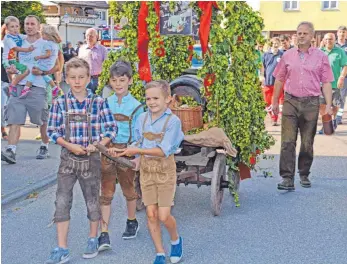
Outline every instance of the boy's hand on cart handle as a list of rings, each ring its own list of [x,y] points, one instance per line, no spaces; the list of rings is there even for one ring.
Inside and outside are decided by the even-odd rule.
[[[119,155],[116,153],[121,153],[125,151],[126,149],[113,148],[109,148],[107,151],[109,155],[110,154],[112,156],[116,157]]]
[[[89,144],[86,149],[88,155],[90,155],[90,153],[95,152],[97,151],[96,147],[92,144]]]
[[[112,156],[115,157],[116,157],[117,154],[116,149],[117,148],[109,148],[108,150],[107,148],[107,153]]]
[[[129,160],[135,164],[135,168],[132,170],[137,171],[139,171],[140,167],[140,157],[138,157],[132,160]]]
[[[141,149],[132,147],[128,148],[124,151],[123,152],[118,154],[117,157],[125,156],[130,157],[140,153],[141,151]]]
[[[83,146],[76,144],[70,144],[68,148],[69,150],[70,151],[76,155],[85,155],[87,153],[86,148],[83,147]]]

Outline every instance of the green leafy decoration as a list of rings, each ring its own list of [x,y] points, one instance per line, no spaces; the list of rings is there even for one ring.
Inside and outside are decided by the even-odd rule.
[[[133,84],[130,88],[131,93],[136,99],[140,101],[144,101],[144,97],[143,82],[140,80],[137,68],[137,65],[139,60],[137,54],[137,39],[138,19],[138,15],[140,6],[140,2],[126,2],[122,3],[121,9],[118,2],[111,1],[110,4],[109,15],[114,17],[114,21],[120,21],[121,17],[126,17],[128,20],[128,24],[124,26],[119,35],[120,37],[125,39],[125,46],[121,49],[117,51],[113,51],[109,52],[107,60],[104,61],[103,65],[103,69],[101,74],[98,88],[97,93],[101,94],[104,87],[108,84],[110,76],[110,68],[114,62],[115,62],[119,59],[124,59],[130,62],[132,66],[134,74],[133,77]]]
[[[206,74],[214,73],[216,77],[215,81],[209,88],[212,94],[207,100],[207,110],[204,115],[204,121],[209,123],[207,127],[217,126],[222,128],[240,152],[236,160],[228,159],[228,164],[234,167],[238,162],[242,162],[252,167],[248,160],[258,148],[262,153],[274,144],[274,139],[265,129],[264,119],[266,114],[264,110],[265,106],[259,81],[256,73],[259,67],[255,47],[256,43],[264,41],[261,32],[264,26],[263,20],[258,12],[254,12],[246,2],[234,1],[218,2],[219,9],[213,9],[210,36],[211,56],[207,53],[204,57],[204,66],[198,72],[198,77],[205,78]],[[171,81],[180,76],[185,69],[189,68],[190,64],[188,60],[188,46],[193,43],[192,37],[180,36],[159,36],[156,27],[158,19],[154,9],[154,2],[147,2],[149,13],[147,20],[150,39],[149,46],[149,55],[152,71],[152,78]],[[140,2],[126,1],[121,6],[116,2],[110,2],[110,14],[117,22],[123,17],[128,18],[128,23],[121,32],[121,37],[126,39],[126,46],[119,51],[109,53],[108,59],[104,63],[98,93],[100,93],[109,80],[109,68],[118,58],[124,58],[132,63],[134,74],[134,83],[130,89],[132,94],[140,101],[144,101],[144,94],[143,83],[139,78],[137,70],[137,64],[139,60],[137,54],[137,40],[138,18]],[[163,57],[157,56],[156,51],[164,45],[165,53]],[[201,11],[195,2],[191,2],[191,6],[196,10],[197,14],[201,16]],[[174,10],[177,3],[170,1],[170,10]],[[202,94],[205,95],[205,90],[201,89]]]
[[[150,11],[146,20],[148,24],[148,33],[150,38],[149,47],[149,56],[151,67],[153,80],[162,79],[170,82],[180,76],[184,70],[190,67],[188,50],[188,46],[193,42],[192,37],[188,36],[160,36],[156,30],[158,19],[154,7],[154,2],[147,2]],[[116,52],[110,52],[106,61],[104,62],[97,93],[100,94],[104,86],[107,85],[110,76],[109,71],[112,64],[120,58],[123,58],[132,63],[134,74],[133,78],[134,83],[130,88],[131,93],[140,101],[144,101],[144,95],[143,82],[139,79],[139,75],[137,69],[138,60],[137,49],[137,41],[138,15],[140,6],[140,2],[129,2],[122,3],[122,7],[116,2],[110,2],[110,16],[113,16],[114,21],[118,21],[123,17],[127,17],[129,21],[127,26],[123,28],[120,34],[126,41],[125,47]],[[162,57],[157,55],[156,51],[163,47],[165,50],[165,56]],[[170,2],[170,8],[174,9],[176,4],[175,2]]]
[[[214,73],[217,79],[209,88],[212,94],[209,98],[207,105],[208,110],[205,114],[205,120],[210,120],[209,126],[217,126],[223,128],[230,139],[240,152],[235,162],[228,158],[228,164],[242,162],[252,167],[249,161],[256,148],[263,152],[274,144],[274,139],[265,129],[264,119],[266,114],[264,110],[265,106],[260,85],[256,72],[259,67],[255,48],[256,42],[262,40],[261,30],[264,26],[263,21],[258,12],[254,12],[246,2],[234,1],[229,1],[225,2],[218,2],[219,9],[213,11],[210,36],[210,42],[212,55],[206,54],[204,58],[204,65],[202,69],[198,71],[198,77],[205,78],[206,74]],[[201,93],[205,93],[204,88]]]

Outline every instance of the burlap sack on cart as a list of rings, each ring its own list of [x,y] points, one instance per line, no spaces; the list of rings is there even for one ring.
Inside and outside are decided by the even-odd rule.
[[[208,130],[192,135],[185,135],[184,140],[190,143],[202,146],[209,147],[223,147],[226,151],[227,154],[232,157],[236,157],[237,153],[237,150],[233,147],[231,142],[230,140],[225,133],[222,128],[213,127]]]

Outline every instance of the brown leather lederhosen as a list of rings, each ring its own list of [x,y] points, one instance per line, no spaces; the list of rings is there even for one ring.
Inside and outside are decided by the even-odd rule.
[[[157,204],[162,207],[171,207],[176,188],[176,165],[173,154],[168,157],[148,157],[144,155],[141,155],[140,166],[140,182],[143,202],[146,206],[154,204]],[[169,121],[173,114],[168,115],[166,119],[161,133],[145,132],[145,126],[149,114],[147,113],[142,126],[142,137],[138,143],[142,144],[145,137],[148,141],[156,141],[160,144],[164,138],[166,129]]]
[[[89,221],[99,221],[101,217],[101,213],[99,203],[99,196],[101,173],[101,168],[100,155],[98,152],[92,153],[89,155],[76,155],[65,148],[62,148],[61,156],[61,160],[58,172],[58,185],[56,195],[56,210],[54,218],[54,222],[59,222],[68,221],[70,218],[70,211],[72,203],[73,193],[73,187],[77,180],[79,181],[87,207]],[[92,143],[91,114],[93,104],[95,96],[92,97],[90,105],[86,114],[69,113],[68,101],[65,96],[65,140],[69,142],[71,130],[70,125],[73,122],[88,122],[88,133],[89,143]]]
[[[116,187],[117,179],[120,184],[122,189],[123,194],[127,201],[132,201],[138,199],[138,195],[136,192],[134,179],[135,181],[136,172],[133,170],[121,167],[108,159],[108,158],[103,155],[101,159],[102,167],[101,174],[102,172],[100,204],[105,205],[110,205],[113,199]],[[132,143],[132,124],[133,118],[135,114],[143,105],[141,104],[136,107],[129,117],[122,114],[114,114],[114,120],[121,122],[129,122],[129,138],[127,143],[110,143],[106,146],[109,148],[113,147],[121,149],[125,149],[129,145]],[[132,157],[128,159],[134,159]]]

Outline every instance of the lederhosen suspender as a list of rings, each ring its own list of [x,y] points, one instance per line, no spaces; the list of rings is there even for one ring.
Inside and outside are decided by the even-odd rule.
[[[138,109],[139,109],[145,105],[141,104],[137,106],[131,114],[130,116],[127,116],[123,114],[114,114],[114,119],[117,121],[124,122],[128,122],[129,124],[129,138],[127,144],[128,145],[130,145],[132,142],[132,124],[133,118]]]
[[[144,120],[142,128],[142,135],[141,139],[137,142],[137,146],[140,142],[141,145],[143,142],[144,138],[151,141],[159,139],[159,144],[163,140],[167,126],[169,121],[172,116],[172,114],[169,114],[165,121],[163,128],[161,133],[144,132],[145,125],[149,115],[148,111],[147,113]]]
[[[87,121],[88,125],[88,140],[89,144],[92,144],[92,135],[91,116],[93,103],[96,96],[94,94],[93,96],[90,103],[88,110],[86,114],[78,113],[69,113],[69,109],[68,104],[67,95],[65,95],[65,112],[66,110],[65,117],[65,139],[68,143],[70,139],[71,128],[70,130],[70,123],[73,122],[83,122]]]

